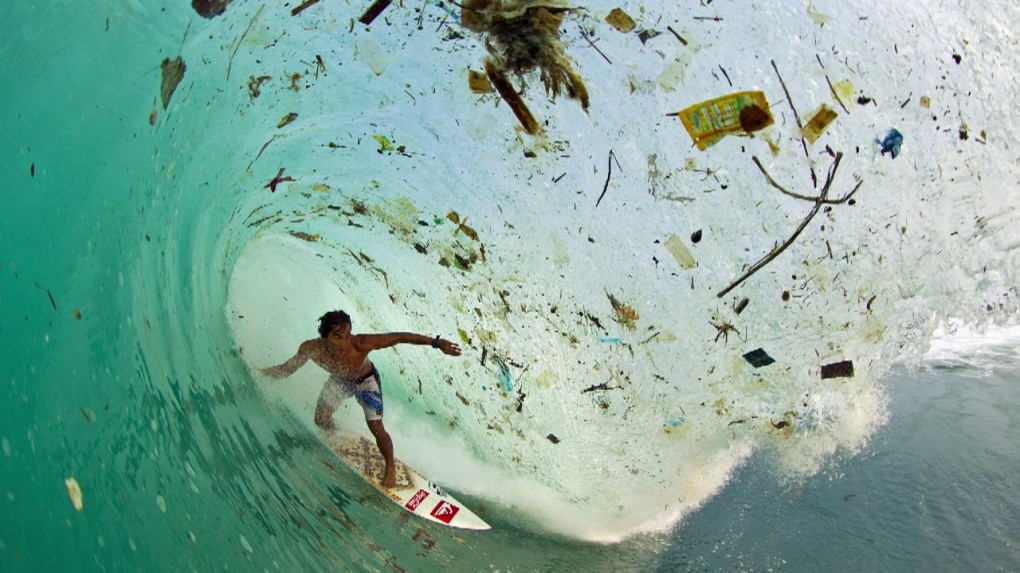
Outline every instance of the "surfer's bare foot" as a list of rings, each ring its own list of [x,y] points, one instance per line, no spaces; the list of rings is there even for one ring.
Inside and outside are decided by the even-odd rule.
[[[395,473],[392,470],[385,473],[382,483],[384,488],[391,489],[396,487]]]

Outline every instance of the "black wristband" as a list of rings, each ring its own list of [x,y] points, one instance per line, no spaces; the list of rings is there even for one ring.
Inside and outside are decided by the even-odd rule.
[[[432,340],[431,345],[434,348],[439,348],[440,337],[438,335]]]

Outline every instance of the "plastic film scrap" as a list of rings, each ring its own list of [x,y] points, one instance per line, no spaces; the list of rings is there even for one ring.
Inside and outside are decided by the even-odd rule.
[[[696,104],[676,113],[699,150],[704,150],[715,143],[725,135],[737,133],[753,133],[774,123],[765,94],[760,91],[745,91],[731,94]]]

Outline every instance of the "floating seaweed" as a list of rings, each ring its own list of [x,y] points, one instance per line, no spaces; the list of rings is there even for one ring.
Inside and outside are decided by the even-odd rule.
[[[484,60],[486,73],[493,85],[513,111],[529,134],[541,133],[541,128],[507,78],[507,74],[514,74],[523,85],[525,75],[537,70],[548,95],[554,99],[561,94],[578,101],[586,112],[590,104],[587,89],[567,57],[560,36],[560,27],[566,13],[572,9],[564,0],[467,0],[462,7],[461,23],[468,29],[486,35],[486,46],[491,55]]]

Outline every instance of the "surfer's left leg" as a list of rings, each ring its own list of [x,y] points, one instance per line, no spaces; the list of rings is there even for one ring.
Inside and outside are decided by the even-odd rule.
[[[378,448],[384,459],[386,464],[382,485],[386,488],[396,487],[394,458],[392,439],[384,427],[382,419],[384,409],[381,388],[381,380],[377,371],[373,365],[372,374],[358,385],[355,392],[355,397],[364,410],[366,421],[371,432],[375,438]]]
[[[381,418],[374,420],[368,420],[367,423],[370,430],[376,440],[377,445],[385,461],[385,470],[382,485],[386,488],[392,488],[396,486],[393,448],[392,439],[385,429]]]

